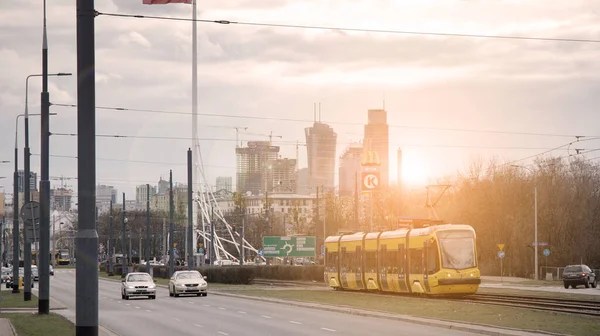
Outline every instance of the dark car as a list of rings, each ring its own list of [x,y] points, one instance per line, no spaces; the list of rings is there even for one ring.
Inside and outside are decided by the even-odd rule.
[[[579,285],[583,285],[587,288],[591,286],[596,289],[597,285],[597,281],[595,273],[586,265],[569,265],[565,267],[563,274],[563,278],[564,288],[568,289],[570,285],[572,288],[576,288]]]

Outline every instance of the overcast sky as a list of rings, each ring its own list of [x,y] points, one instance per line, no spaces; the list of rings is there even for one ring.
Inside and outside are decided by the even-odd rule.
[[[330,124],[338,134],[338,156],[349,143],[361,139],[368,109],[382,108],[384,97],[390,126],[391,167],[396,166],[396,148],[403,147],[407,179],[423,183],[425,175],[431,178],[463,171],[474,158],[518,160],[570,142],[572,137],[545,136],[449,131],[439,129],[465,129],[594,136],[600,134],[596,109],[600,95],[600,44],[372,33],[198,23],[199,113],[219,114],[223,117],[199,117],[200,138],[209,139],[202,141],[202,152],[209,185],[219,176],[235,176],[235,130],[210,126],[248,127],[249,133],[280,135],[282,156],[295,158],[295,141],[304,142],[304,130],[313,118],[313,103],[321,102],[322,120]],[[365,0],[204,0],[197,6],[200,19],[411,31],[588,39],[600,39],[599,1],[589,0],[557,1],[439,0],[401,1]],[[98,16],[96,21],[96,101],[99,106],[191,113],[191,22],[183,22]],[[24,111],[26,75],[41,73],[42,5],[39,0],[2,0],[0,8],[0,161],[13,159],[15,117]],[[155,182],[172,168],[176,181],[185,182],[185,159],[191,140],[97,138],[97,182],[111,184],[134,199],[134,185]],[[97,110],[97,134],[191,138],[191,115],[179,114]],[[52,0],[48,6],[49,72],[76,72],[76,23],[75,0]],[[191,18],[191,4],[142,5],[142,0],[96,0],[96,10],[106,13],[137,14]],[[76,76],[49,78],[50,102],[76,105]],[[76,108],[52,106],[51,132],[76,133]],[[51,139],[51,154],[59,156],[76,156],[76,137],[55,135]],[[51,176],[77,177],[76,159],[51,157]],[[41,80],[33,77],[29,86],[29,113],[39,113]],[[13,163],[0,164],[0,185],[11,192]],[[31,117],[31,145],[33,154],[39,154],[39,117]],[[570,148],[600,148],[600,141],[589,141]],[[242,140],[268,140],[267,136],[239,135]],[[300,166],[306,166],[306,147],[300,146]],[[39,172],[39,156],[32,156],[32,170]],[[254,116],[274,118],[270,120],[244,119],[230,116]],[[22,120],[19,126],[19,147],[23,145]],[[397,175],[393,167],[389,173],[393,180]],[[66,182],[76,188],[76,179]],[[568,154],[564,149],[551,154]]]

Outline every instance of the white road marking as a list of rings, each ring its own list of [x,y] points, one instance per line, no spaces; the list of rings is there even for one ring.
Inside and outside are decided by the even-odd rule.
[[[190,301],[187,303],[194,304],[194,302]]]
[[[196,327],[203,328],[203,326],[198,324],[195,324]]]
[[[150,310],[146,310],[146,312],[152,312]]]
[[[326,328],[321,328],[321,329],[327,331],[334,332],[337,330]]]
[[[289,321],[289,323],[296,324],[303,324],[301,322],[293,321]]]
[[[130,306],[130,304],[128,303],[125,304],[128,306]]]
[[[217,309],[222,310],[226,310],[226,308],[220,307]]]
[[[179,322],[181,321],[181,320],[177,318],[172,318],[175,320]]]
[[[261,317],[269,319],[272,318],[272,317],[264,315],[261,316]]]
[[[224,332],[218,331],[219,334],[227,336],[230,334]]]
[[[246,314],[246,312],[242,311],[238,311],[238,313],[242,314]]]
[[[140,309],[140,307],[136,306],[135,307],[136,309]]]
[[[202,306],[209,307],[211,306],[207,304],[205,304]]]

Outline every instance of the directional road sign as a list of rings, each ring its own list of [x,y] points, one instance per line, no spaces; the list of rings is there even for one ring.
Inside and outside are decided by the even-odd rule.
[[[40,203],[33,201],[31,201],[24,204],[21,208],[20,212],[20,216],[23,221],[25,225],[25,234],[29,243],[33,243],[39,240],[40,232],[39,233],[40,227],[39,225],[40,221]]]
[[[550,250],[548,249],[544,249],[543,251],[543,255],[547,257],[548,256],[550,255]]]
[[[288,236],[284,237],[274,236],[263,237],[263,249],[262,249],[264,257],[316,257],[316,240],[314,236]]]
[[[362,175],[362,190],[365,191],[373,191],[379,189],[379,172],[363,172]]]
[[[506,256],[505,255],[504,251],[498,251],[498,254],[497,254],[500,259],[502,259]]]

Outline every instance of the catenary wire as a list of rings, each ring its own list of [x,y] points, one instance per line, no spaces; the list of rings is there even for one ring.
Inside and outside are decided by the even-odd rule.
[[[428,32],[418,31],[355,28],[338,26],[327,26],[307,25],[257,22],[245,21],[216,20],[200,19],[196,19],[195,21],[201,23],[211,23],[223,25],[230,25],[253,26],[277,28],[288,28],[318,30],[328,30],[354,32],[389,34],[406,35],[437,36],[454,37],[479,38],[521,40],[529,40],[553,42],[599,43],[600,40],[576,38],[560,38],[498,35],[475,34],[457,33]],[[165,20],[174,21],[188,21],[192,22],[195,19],[187,18],[169,17],[132,14],[107,13],[96,11],[96,16],[101,16],[125,18]]]
[[[456,128],[445,128],[425,126],[397,125],[393,124],[389,124],[389,128],[396,128],[443,131],[466,132],[498,134],[518,135],[537,136],[560,137],[592,137],[592,135],[558,134],[548,133],[520,132],[494,130],[483,130]],[[274,117],[249,116],[229,114],[203,113],[197,113],[198,116],[245,119],[257,120],[276,121],[312,123],[315,120]],[[193,113],[187,112],[147,109],[116,107],[100,106],[96,106],[96,109],[111,111],[126,111],[148,113],[179,115],[191,116]],[[356,122],[330,121],[323,121],[323,123],[353,126],[364,126],[364,123]],[[77,104],[51,103],[52,106],[76,108]]]

